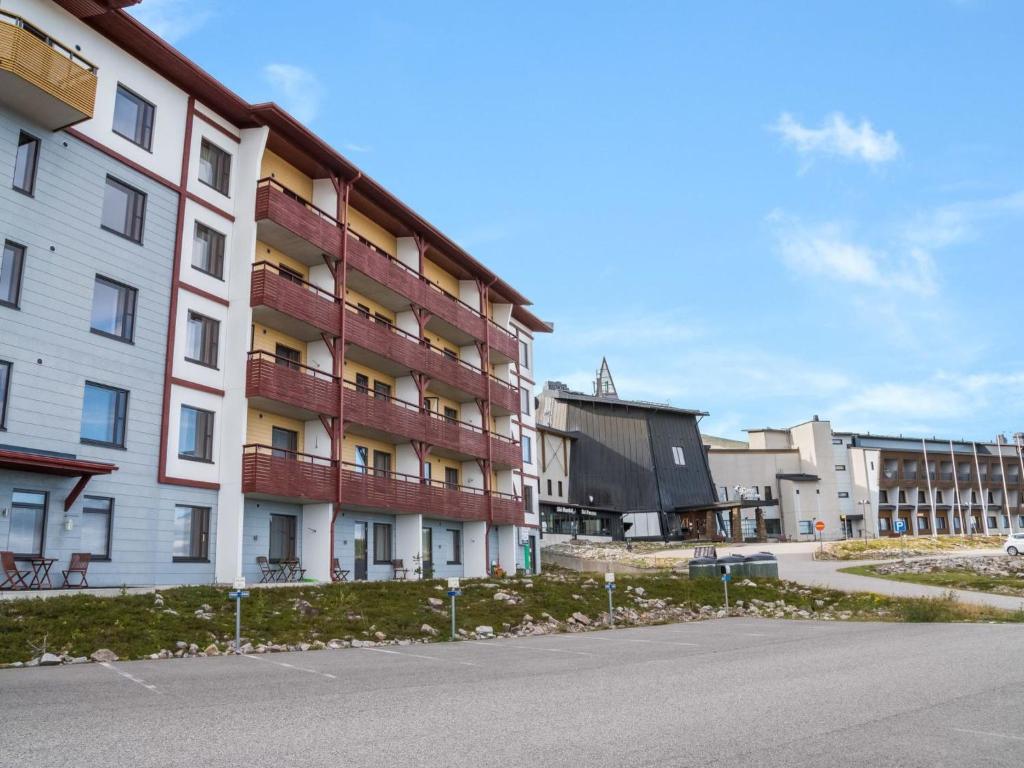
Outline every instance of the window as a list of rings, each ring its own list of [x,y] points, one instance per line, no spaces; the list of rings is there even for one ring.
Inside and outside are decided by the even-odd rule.
[[[446,421],[453,423],[458,420],[458,411],[454,408],[448,406],[444,406],[444,416]]]
[[[782,534],[781,524],[781,520],[777,519],[764,519],[765,529],[765,533],[770,536],[778,536]]]
[[[457,361],[458,359],[458,355],[456,351],[449,348],[443,348],[442,352],[446,358],[450,360]]]
[[[366,319],[369,319],[371,315],[371,311],[369,307],[360,303],[357,303],[357,310],[360,315],[361,316]]]
[[[547,479],[547,495],[550,496],[552,495],[552,481],[551,479]]]
[[[86,496],[84,502],[81,529],[81,538],[80,547],[82,551],[91,553],[93,560],[110,560],[111,545],[112,517],[114,502],[113,498]]]
[[[8,532],[7,548],[15,553],[15,557],[41,556],[43,551],[43,542],[48,498],[46,492],[24,491],[15,490],[12,495],[11,515]]]
[[[196,222],[195,226],[192,259],[193,268],[219,279],[223,279],[223,268],[226,240],[225,235],[210,228],[203,224]]]
[[[532,514],[533,510],[533,487],[524,483],[523,488],[523,493],[524,511],[528,514]]]
[[[355,448],[355,462],[357,472],[365,474],[368,463],[369,454],[368,452],[368,447],[356,445]]]
[[[369,379],[367,375],[357,373],[355,377],[356,388],[359,393],[367,394],[369,390]]]
[[[997,518],[994,516],[987,516],[987,523],[989,528],[997,528]]]
[[[176,506],[175,511],[173,549],[172,554],[173,560],[178,562],[201,561],[208,561],[208,542],[210,509],[205,507],[185,506]]]
[[[91,319],[91,332],[129,343],[133,341],[137,298],[136,289],[98,275],[95,277]]]
[[[214,420],[214,413],[186,405],[182,405],[179,430],[179,458],[193,461],[212,462],[212,451]]]
[[[846,465],[838,464],[836,465],[835,466],[835,471],[846,471]]]
[[[839,493],[838,491],[838,498],[844,499],[848,499],[849,497],[849,492],[844,491],[840,491]]]
[[[461,530],[449,529],[448,533],[450,537],[451,557],[447,562],[449,565],[456,564],[461,564]]]
[[[530,437],[525,435],[521,437],[522,445],[522,455],[524,463],[532,463],[532,442]]]
[[[301,352],[278,342],[275,347],[276,364],[296,370],[300,369],[301,363]]]
[[[22,131],[19,136],[19,141],[15,161],[15,168],[12,188],[30,196],[34,194],[38,158],[40,147],[40,140]]]
[[[374,523],[373,528],[373,542],[374,564],[390,564],[392,559],[391,524]]]
[[[529,346],[526,341],[520,339],[519,344],[519,362],[521,367],[526,368],[530,368],[529,357]]]
[[[884,489],[879,491],[879,504],[888,504],[888,491]]]
[[[190,362],[213,368],[217,368],[218,356],[219,321],[202,315],[193,311],[188,311],[187,339],[185,359]]]
[[[557,485],[558,495],[559,497],[563,496],[563,485],[562,481],[558,481]]]
[[[953,528],[955,532],[959,532],[961,529],[961,523],[960,518],[955,515],[952,518]]]
[[[270,514],[269,559],[271,563],[279,563],[283,561],[292,561],[296,559],[296,516],[290,515]]]
[[[918,529],[919,531],[923,531],[928,530],[929,525],[927,517],[920,515],[917,517]]]
[[[901,489],[898,493],[898,504],[906,504],[906,492]]]
[[[213,188],[225,196],[229,194],[230,166],[231,158],[230,154],[203,138],[201,145],[199,173],[199,180]]]
[[[809,535],[813,533],[813,521],[807,520],[800,520],[799,523],[799,533],[802,535]]]
[[[374,383],[374,397],[380,399],[390,399],[391,395],[391,387],[389,384],[375,380]]]
[[[379,312],[374,312],[374,318],[375,322],[389,326],[393,323],[388,316],[384,314]]]
[[[21,277],[25,253],[25,247],[7,240],[4,244],[3,254],[0,260],[0,304],[18,309],[20,298]]]
[[[764,497],[763,497],[765,501],[773,501],[773,490],[772,486],[764,486]]]
[[[128,391],[87,381],[85,384],[80,436],[81,442],[123,448],[125,444],[125,433],[128,397]]]
[[[427,485],[431,485],[432,475],[432,464],[428,461],[423,461],[421,464],[421,471],[423,484]]]
[[[1003,514],[1000,519],[1001,519],[1001,527],[1006,528],[1010,528],[1009,517]]]
[[[299,272],[283,264],[279,263],[278,266],[278,271],[280,275],[287,280],[300,285],[305,283],[303,275]]]
[[[458,468],[446,467],[445,470],[445,485],[450,488],[457,488],[459,484]]]
[[[918,491],[918,504],[923,504],[927,503],[924,491]]]
[[[291,459],[295,459],[298,446],[298,432],[296,431],[274,426],[272,429],[272,455],[276,457]]]
[[[672,447],[673,460],[676,465],[685,466],[685,457],[684,452],[682,447]]]
[[[936,518],[936,530],[946,530],[946,518],[939,514]]]
[[[117,180],[107,175],[101,222],[102,228],[140,244],[143,237],[146,197],[144,193]]]
[[[878,521],[879,525],[879,531],[889,531],[889,518],[880,517]]]
[[[6,423],[6,419],[7,403],[9,398],[9,394],[11,374],[11,363],[6,361],[0,361],[0,430],[4,430]]]
[[[391,465],[392,457],[390,453],[377,450],[373,451],[373,468],[375,476],[384,477],[390,477],[391,471]]]
[[[1019,515],[1018,518],[1018,527],[1024,528],[1024,515]],[[0,426],[2,426],[2,422],[0,422]]]
[[[525,415],[530,415],[530,391],[526,388],[520,388],[521,413]]]
[[[148,151],[151,151],[155,106],[131,91],[119,83],[116,94],[113,124],[112,131]]]
[[[832,444],[835,445],[843,445],[843,441],[842,438],[833,438],[832,440]]]

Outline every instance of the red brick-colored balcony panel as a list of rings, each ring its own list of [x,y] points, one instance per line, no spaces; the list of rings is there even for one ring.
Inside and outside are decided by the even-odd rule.
[[[337,462],[312,455],[275,449],[269,446],[251,444],[243,447],[242,487],[244,493],[270,498],[286,499],[304,502],[330,502],[336,500],[337,488]]]
[[[517,361],[519,353],[518,344],[518,340],[508,332],[491,321],[490,326],[490,345],[493,351],[497,351],[511,361]]]
[[[522,469],[522,448],[520,443],[511,440],[498,435],[490,435],[492,455],[492,461],[497,465],[518,469]]]
[[[343,463],[342,500],[343,505],[384,511],[399,514],[420,514],[454,520],[487,520],[488,496],[481,491],[460,486],[448,487],[437,481],[426,482],[412,476],[391,472],[384,473]]]
[[[490,395],[492,405],[497,411],[509,414],[515,414],[519,412],[520,406],[520,396],[519,391],[515,387],[492,376],[491,378]]]
[[[525,520],[524,502],[522,498],[502,493],[493,493],[491,498],[493,519],[493,524],[506,524],[523,525]]]
[[[251,399],[265,400],[285,407],[281,409],[268,408],[305,421],[318,415],[337,416],[339,411],[339,393],[337,380],[331,375],[314,368],[297,363],[264,351],[249,352],[246,381],[246,396]]]
[[[285,253],[310,265],[323,263],[322,254],[340,258],[342,238],[342,229],[334,217],[313,205],[271,178],[264,178],[257,182],[255,213],[259,239]]]
[[[336,334],[340,326],[341,305],[332,294],[309,283],[285,274],[275,265],[262,261],[254,264],[251,279],[250,304],[254,311],[254,320],[275,326],[292,336],[306,340],[318,338],[321,332]]]

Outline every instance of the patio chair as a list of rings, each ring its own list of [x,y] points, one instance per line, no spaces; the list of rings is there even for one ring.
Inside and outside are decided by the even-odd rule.
[[[63,575],[63,581],[62,588],[88,588],[87,572],[91,559],[91,553],[72,553],[69,568],[62,571]],[[77,575],[78,579],[78,583],[72,584],[69,577]]]
[[[331,571],[332,581],[339,582],[348,580],[349,570],[343,570],[340,565],[340,562],[338,558],[332,558],[332,567]]]
[[[28,585],[24,578],[31,575],[32,571],[22,571],[17,566],[14,553],[10,551],[4,551],[0,553],[0,576],[3,580],[0,583],[0,589],[27,589]]]
[[[393,578],[396,580],[407,580],[408,569],[404,567],[404,563],[402,559],[395,559],[390,562],[393,569]]]
[[[279,582],[284,574],[282,570],[276,569],[271,566],[266,556],[257,556],[256,561],[260,571],[260,583]]]
[[[285,580],[294,581],[298,582],[303,580],[306,570],[305,568],[302,568],[299,560],[295,560],[294,561],[290,561],[285,565],[289,569],[288,574]]]

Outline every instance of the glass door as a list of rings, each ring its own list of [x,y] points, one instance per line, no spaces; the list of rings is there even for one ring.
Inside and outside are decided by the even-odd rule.
[[[422,532],[422,579],[429,579],[433,578],[432,545],[432,529],[428,527],[423,527]]]
[[[354,580],[366,580],[368,576],[367,571],[367,540],[368,524],[365,522],[354,522]]]

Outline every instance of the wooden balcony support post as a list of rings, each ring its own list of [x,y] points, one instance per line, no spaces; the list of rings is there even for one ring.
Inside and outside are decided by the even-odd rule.
[[[424,470],[427,460],[432,449],[431,445],[423,441],[415,440],[411,440],[410,442],[418,460],[420,469],[419,476],[421,480],[426,480],[426,475]]]
[[[428,246],[424,238],[418,234],[414,234],[413,237],[415,243],[418,251],[418,270],[421,277],[424,275],[424,270],[425,254]]]

